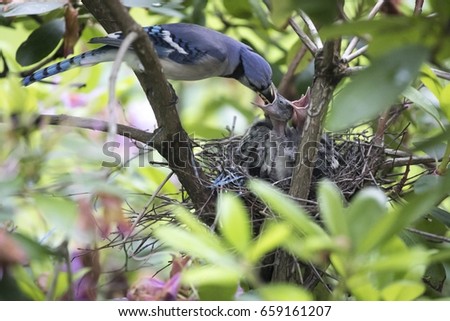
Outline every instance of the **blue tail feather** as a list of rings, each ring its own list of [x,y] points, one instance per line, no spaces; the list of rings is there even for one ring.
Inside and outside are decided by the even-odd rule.
[[[35,82],[40,81],[46,78],[66,71],[75,67],[86,65],[91,65],[106,61],[110,61],[114,59],[114,53],[106,46],[90,51],[81,54],[59,62],[45,68],[41,69],[22,79],[22,85],[27,86]]]

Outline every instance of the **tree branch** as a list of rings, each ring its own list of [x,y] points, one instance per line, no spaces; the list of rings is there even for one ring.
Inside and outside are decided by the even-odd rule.
[[[316,55],[318,49],[316,45],[302,29],[295,21],[293,18],[289,18],[289,24],[299,37],[303,43],[313,55]]]
[[[109,123],[106,121],[85,118],[66,115],[38,115],[35,121],[36,124],[43,124],[65,126],[94,130],[108,133],[109,127]],[[125,125],[117,124],[117,134],[133,140],[141,142],[151,147],[154,146],[153,140],[160,130],[158,129],[154,132],[149,132]]]
[[[341,66],[339,59],[340,40],[328,41],[324,44],[323,50],[318,52],[315,62],[315,78],[312,86],[311,95],[311,103],[308,109],[308,113],[303,130],[302,137],[299,143],[298,150],[300,153],[297,158],[290,189],[289,194],[294,197],[302,199],[307,199],[310,191],[313,167],[310,162],[316,159],[317,150],[316,145],[321,140],[322,130],[322,123],[327,110],[328,105],[331,100],[335,87],[340,80]]]
[[[208,201],[210,193],[202,183],[206,179],[196,163],[188,135],[182,127],[176,107],[177,98],[172,88],[162,72],[162,68],[149,37],[141,27],[131,17],[128,12],[118,0],[110,0],[107,4],[101,0],[82,0],[85,6],[105,29],[109,32],[122,30],[125,36],[132,31],[136,32],[138,36],[133,46],[145,70],[143,73],[135,72],[154,112],[157,122],[161,128],[161,132],[155,137],[154,146],[158,151],[168,162],[170,167],[178,177],[181,183],[193,201],[195,208],[209,213],[214,211],[214,205]]]

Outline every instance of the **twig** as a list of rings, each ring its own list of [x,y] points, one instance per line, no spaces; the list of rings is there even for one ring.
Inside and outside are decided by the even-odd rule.
[[[430,240],[443,242],[450,243],[450,238],[438,235],[423,231],[415,229],[416,228],[407,228],[405,229],[411,232],[424,237]]]
[[[165,185],[173,175],[174,173],[171,171],[161,183],[157,188],[150,198],[144,208],[139,215],[135,220],[128,233],[122,242],[122,244],[125,244],[133,232],[136,227],[147,212],[148,208],[153,202],[154,200]]]
[[[450,161],[450,138],[448,138],[446,144],[446,148],[440,164],[439,164],[437,170],[436,168],[436,172],[437,174],[442,176],[446,174],[448,165]]]
[[[399,167],[408,165],[412,165],[427,164],[435,163],[438,161],[434,158],[430,157],[417,157],[407,156],[409,157],[404,157],[391,159],[384,161],[382,165],[381,164],[381,168],[386,168]]]
[[[384,135],[386,131],[387,119],[389,115],[389,110],[386,110],[380,115],[378,120],[377,127],[373,140],[374,144],[377,146],[384,146]]]
[[[68,242],[66,239],[61,245],[63,253],[64,253],[64,260],[66,264],[67,270],[67,283],[68,281],[67,298],[70,302],[74,299],[73,278],[73,272],[71,262],[70,254],[68,248]]]
[[[415,3],[414,11],[414,15],[420,15],[422,13],[422,9],[424,2],[424,0],[416,0]]]
[[[355,49],[359,39],[358,37],[353,37],[349,43],[349,44],[342,55],[342,61],[346,61],[348,62],[352,60],[348,58],[349,56],[353,51]],[[369,20],[370,20],[377,14],[384,2],[384,0],[378,0],[377,2],[370,12],[367,18]]]
[[[359,40],[359,38],[357,37],[353,37],[349,43],[347,47],[342,55],[342,60],[347,59],[347,56],[353,51],[357,44]]]
[[[316,45],[314,43],[308,36],[300,27],[294,20],[295,19],[291,18],[290,17],[289,22],[290,25],[297,34],[303,43],[313,55],[314,57],[316,54],[318,49]]]
[[[368,45],[365,45],[354,52],[345,56],[343,56],[341,60],[343,63],[347,63],[351,61],[360,56],[366,52],[368,48]]]
[[[434,68],[431,68],[431,70],[435,73],[437,77],[447,80],[449,80],[450,82],[450,73],[448,72],[446,72],[442,70]]]
[[[100,120],[64,115],[38,115],[35,121],[36,124],[42,124],[66,126],[81,128],[100,131],[107,133],[109,128],[108,122]],[[158,129],[154,132],[149,132],[125,125],[117,124],[117,134],[143,143],[152,146],[154,145],[153,141],[155,136],[161,131]],[[1,119],[0,122],[5,122],[5,119]]]
[[[383,5],[385,1],[386,0],[378,0],[377,2],[372,9],[369,14],[367,18],[369,20],[373,19],[374,17],[379,11]]]
[[[409,157],[410,155],[410,154],[406,152],[401,150],[395,149],[386,148],[384,151],[387,156],[400,157]]]
[[[352,76],[357,73],[361,71],[366,69],[368,67],[364,66],[351,66],[353,67],[348,67],[344,69],[341,73],[342,78],[343,77],[347,77]]]
[[[300,11],[300,16],[303,20],[307,26],[310,32],[315,44],[318,49],[322,49],[323,48],[323,44],[321,40],[318,32],[316,27],[313,22],[310,18],[304,11]]]
[[[109,80],[108,108],[109,114],[109,120],[108,141],[114,141],[117,131],[117,115],[116,108],[117,104],[116,95],[116,86],[118,73],[121,65],[124,59],[126,53],[130,46],[134,41],[137,37],[137,32],[130,32],[125,38],[121,44],[114,60]]]

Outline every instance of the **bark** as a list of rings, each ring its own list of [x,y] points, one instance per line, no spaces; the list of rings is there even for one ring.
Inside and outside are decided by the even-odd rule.
[[[307,200],[312,187],[311,183],[314,166],[314,162],[317,156],[317,145],[320,141],[323,130],[323,120],[325,116],[334,91],[341,78],[343,68],[339,60],[340,40],[326,42],[322,50],[317,53],[315,60],[315,76],[311,91],[311,102],[306,119],[302,134],[302,138],[299,143],[296,164],[294,168],[289,194],[295,198]],[[272,281],[286,281],[304,285],[309,288],[313,288],[318,280],[317,271],[309,266],[298,263],[296,258],[283,250],[279,250],[275,253],[274,268],[272,276]]]

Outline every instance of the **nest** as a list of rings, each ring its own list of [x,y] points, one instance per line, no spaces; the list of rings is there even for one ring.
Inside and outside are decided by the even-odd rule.
[[[268,181],[288,194],[296,158],[298,141],[295,131],[281,142],[271,135],[269,128],[265,127],[264,122],[259,122],[254,125],[242,136],[234,136],[216,140],[200,141],[195,143],[202,149],[197,155],[197,160],[201,165],[210,183],[208,187],[213,190],[224,190],[236,192],[242,197],[250,211],[254,222],[262,221],[266,215],[267,207],[249,191],[246,186],[247,180],[253,177],[261,178]],[[307,148],[317,148],[317,158],[309,165],[314,167],[311,189],[308,199],[302,201],[302,205],[314,216],[317,212],[317,205],[315,192],[318,181],[324,178],[331,180],[340,188],[344,196],[348,200],[358,191],[365,186],[372,185],[380,186],[384,181],[377,178],[377,174],[385,159],[384,149],[374,144],[373,137],[366,132],[355,133],[324,134],[320,142],[311,145]]]
[[[255,236],[259,233],[262,223],[273,215],[264,203],[248,190],[246,182],[255,177],[268,181],[288,194],[297,153],[297,147],[302,136],[291,127],[286,128],[290,130],[282,137],[275,135],[273,129],[264,121],[255,123],[243,136],[231,136],[215,140],[197,140],[192,142],[196,152],[196,158],[206,177],[205,183],[211,191],[211,199],[221,191],[231,191],[237,193],[244,201],[251,217]],[[389,195],[402,195],[420,175],[408,177],[408,165],[419,164],[428,172],[431,168],[427,168],[429,159],[414,158],[410,154],[394,149],[387,149],[377,145],[369,130],[364,131],[335,134],[325,133],[319,142],[310,146],[317,148],[317,157],[310,165],[314,167],[310,193],[307,200],[298,200],[311,216],[320,221],[315,191],[317,183],[324,178],[333,181],[340,189],[345,199],[349,200],[365,186],[380,186]],[[161,222],[177,224],[172,211],[174,203],[193,209],[192,200],[183,198],[176,200],[172,197],[159,195],[134,195],[149,200],[143,211],[137,211],[131,207],[124,209],[128,217],[137,224],[132,237],[124,239],[122,233],[117,233],[104,248],[126,245],[129,256],[142,256],[157,250],[162,244],[152,237],[152,231],[155,225]],[[277,261],[272,253],[266,257],[262,263],[260,273],[263,280],[270,281]],[[317,277],[317,269],[302,265],[311,281],[304,284],[314,284],[321,277]],[[215,213],[202,213],[202,221],[207,222],[215,222]],[[392,141],[402,142],[402,135],[397,135]]]

